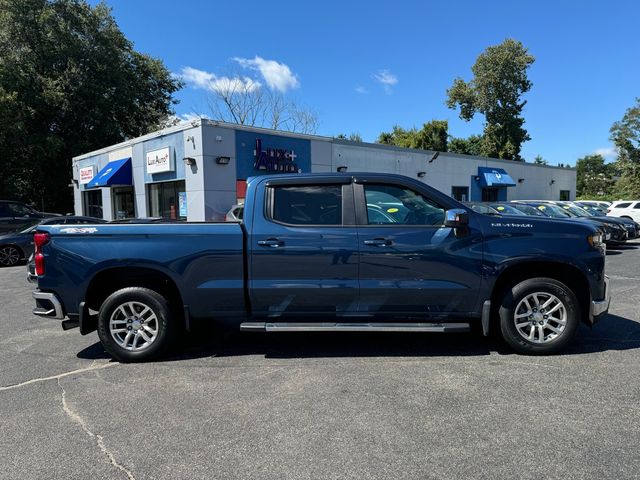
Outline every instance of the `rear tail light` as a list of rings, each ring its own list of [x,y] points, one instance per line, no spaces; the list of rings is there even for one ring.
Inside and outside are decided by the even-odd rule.
[[[608,215],[611,211],[610,207],[609,210],[608,208],[606,212]]]
[[[49,234],[44,232],[38,232],[34,234],[35,253],[34,251],[35,272],[37,276],[41,276],[45,274],[45,258],[42,252],[42,247],[48,243],[50,239]]]

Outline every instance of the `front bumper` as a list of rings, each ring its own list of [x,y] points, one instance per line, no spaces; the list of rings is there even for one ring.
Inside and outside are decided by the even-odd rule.
[[[591,324],[596,323],[603,315],[607,313],[609,308],[611,298],[610,283],[610,278],[606,274],[604,280],[605,286],[604,299],[600,300],[591,300],[589,320]]]
[[[43,292],[39,290],[35,290],[32,295],[36,302],[36,308],[33,309],[33,314],[54,319],[64,319],[65,316],[61,302],[54,293],[47,292]]]

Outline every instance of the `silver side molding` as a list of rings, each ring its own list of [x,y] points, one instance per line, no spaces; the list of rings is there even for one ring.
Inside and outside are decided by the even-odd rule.
[[[240,325],[240,331],[286,332],[313,332],[332,331],[355,332],[428,332],[435,333],[466,332],[470,331],[470,323],[374,323],[370,322],[364,323],[322,322],[245,322]]]

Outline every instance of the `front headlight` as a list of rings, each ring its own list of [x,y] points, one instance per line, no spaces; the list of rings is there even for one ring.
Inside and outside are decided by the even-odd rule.
[[[606,246],[603,240],[603,236],[602,233],[598,232],[588,236],[587,240],[591,247],[595,248],[596,249],[602,250],[607,247]]]

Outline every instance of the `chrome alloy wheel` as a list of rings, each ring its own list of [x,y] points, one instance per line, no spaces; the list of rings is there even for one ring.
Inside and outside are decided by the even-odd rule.
[[[7,266],[12,266],[18,263],[20,258],[20,254],[17,248],[11,246],[7,246],[0,249],[0,265]]]
[[[119,305],[113,312],[109,321],[109,328],[111,336],[120,347],[130,351],[139,351],[147,348],[156,340],[158,333],[158,318],[149,305],[135,301],[130,301]]]
[[[521,336],[530,342],[540,344],[546,344],[553,341],[561,335],[565,329],[567,324],[567,309],[561,300],[554,295],[546,292],[536,292],[528,295],[519,302],[515,310],[514,319],[516,329]]]

